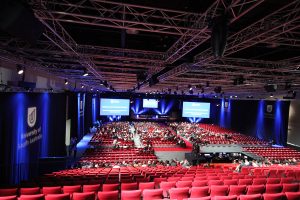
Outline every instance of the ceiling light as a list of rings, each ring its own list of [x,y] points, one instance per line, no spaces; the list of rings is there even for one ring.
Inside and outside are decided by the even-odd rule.
[[[273,98],[274,97],[273,94],[270,94],[270,97]]]
[[[84,88],[84,85],[81,85],[81,88]]]
[[[68,85],[69,83],[67,79],[65,79],[65,85]]]
[[[89,89],[92,91],[93,91],[93,88]]]
[[[24,73],[24,69],[21,65],[17,65],[17,73],[20,75]]]
[[[85,69],[83,75],[84,77],[88,76],[88,71],[86,70]]]

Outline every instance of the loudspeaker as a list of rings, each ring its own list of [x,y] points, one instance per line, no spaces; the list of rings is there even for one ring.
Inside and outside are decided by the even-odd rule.
[[[43,32],[44,27],[42,23],[35,17],[31,9],[24,3],[20,0],[1,0],[0,7],[0,29],[6,32],[11,35],[19,38],[32,44],[34,44],[39,38]]]
[[[211,37],[212,47],[213,53],[215,58],[219,58],[223,56],[225,49],[225,48],[227,41],[227,35],[228,29],[227,22],[227,17],[224,13],[224,15],[217,17],[214,19],[213,20]]]

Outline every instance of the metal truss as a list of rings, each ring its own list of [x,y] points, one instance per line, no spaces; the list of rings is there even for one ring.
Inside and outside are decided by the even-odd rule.
[[[291,3],[285,6],[263,18],[255,23],[249,26],[229,37],[224,55],[224,57],[255,45],[271,39],[294,30],[300,27],[300,2],[296,0]],[[214,60],[211,48],[195,56],[195,63],[197,64],[206,63]]]
[[[277,37],[283,34],[286,34],[300,27],[300,11],[299,13],[300,6],[300,2],[295,0],[291,3],[272,13],[255,23],[249,26],[228,38],[228,42],[225,53],[225,57],[236,52],[254,45]],[[210,63],[214,63],[216,60],[213,56],[211,48],[202,52],[195,57],[195,63],[191,64],[184,68],[180,65],[172,69],[166,73],[160,76],[163,81],[177,76],[183,74],[196,68],[201,68],[206,66]],[[243,63],[239,63],[239,68],[240,67],[248,63]],[[269,68],[268,64],[264,63],[266,65],[262,68]],[[249,63],[251,65],[257,63]],[[247,60],[250,62],[252,60]],[[282,63],[278,63],[279,65]]]
[[[104,80],[104,77],[100,74],[98,72],[95,68],[96,67],[94,63],[93,63],[91,59],[84,56],[78,50],[78,45],[73,39],[65,30],[56,20],[45,8],[44,3],[39,1],[35,0],[33,1],[35,3],[33,7],[34,13],[39,20],[43,23],[46,28],[44,31],[43,35],[59,48],[63,51],[69,54],[69,56],[76,57],[78,62],[89,71],[92,75],[101,80]],[[43,18],[48,17],[47,21]]]
[[[188,53],[208,40],[211,36],[210,30],[209,30],[208,26],[210,22],[215,16],[220,15],[222,11],[227,10],[230,15],[230,23],[234,22],[252,10],[263,2],[265,0],[257,0],[249,1],[245,0],[241,1],[234,1],[227,3],[224,1],[218,0],[213,3],[197,20],[193,26],[198,27],[202,27],[202,30],[194,30],[188,31],[183,35],[181,36],[179,40],[174,43],[168,50],[165,55],[165,64],[171,64],[181,58]],[[158,67],[148,73],[150,74],[155,74],[161,70],[162,66],[158,66]]]
[[[76,3],[71,3],[70,1],[62,0],[52,0],[48,1],[43,1],[45,8],[57,21],[64,22],[106,27],[117,28],[136,31],[145,31],[168,34],[180,35],[184,34],[187,30],[199,29],[199,27],[191,27],[195,20],[198,19],[200,14],[188,12],[144,6],[103,0],[98,0],[80,1]],[[40,17],[45,20],[52,20],[50,15],[44,15]],[[33,0],[30,1],[33,6],[37,3]]]

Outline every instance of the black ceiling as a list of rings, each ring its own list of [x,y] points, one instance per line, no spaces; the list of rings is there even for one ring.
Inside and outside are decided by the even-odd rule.
[[[264,86],[268,84],[277,84],[277,93],[286,93],[284,86],[288,83],[292,84],[292,89],[297,91],[300,87],[299,69],[300,53],[300,0],[255,0],[251,1],[243,0],[220,0],[216,1],[206,0],[164,0],[160,1],[140,0],[107,1],[99,0],[90,0],[72,1],[62,0],[40,1],[28,0],[27,4],[45,28],[43,35],[35,45],[31,45],[9,34],[4,30],[0,31],[2,56],[10,56],[18,54],[16,60],[21,57],[33,66],[39,65],[39,70],[46,71],[56,76],[65,78],[103,90],[107,90],[106,80],[113,90],[122,91],[132,90],[142,92],[167,91],[183,90],[188,92],[188,85],[194,86],[194,93],[211,94],[217,86],[221,86],[224,93],[249,95],[266,93]],[[211,26],[213,19],[227,11],[228,21],[227,43],[223,58],[214,58],[211,48]],[[87,69],[91,74],[87,77],[81,77],[83,69]],[[147,78],[143,81],[136,78],[143,73],[147,74]],[[243,77],[243,84],[233,84],[234,80]]]

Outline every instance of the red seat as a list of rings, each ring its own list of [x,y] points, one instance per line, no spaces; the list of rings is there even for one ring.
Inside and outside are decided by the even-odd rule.
[[[114,191],[119,190],[119,184],[117,183],[113,183],[115,184],[103,184],[102,187],[102,191]]]
[[[216,185],[223,185],[223,181],[221,180],[209,180],[208,183],[209,186]]]
[[[260,194],[264,193],[265,189],[265,186],[263,185],[250,185],[248,186],[247,187],[247,191],[246,193],[247,195],[252,194]]]
[[[183,200],[211,200],[211,197],[209,196],[205,197],[193,198],[189,198]]]
[[[203,180],[201,181],[196,181],[192,182],[192,187],[200,187],[207,186],[208,185],[208,181],[207,180]]]
[[[177,187],[176,186],[176,182],[174,181],[170,182],[161,182],[160,184],[160,188],[163,189],[163,196],[166,197],[168,196],[168,193],[169,189]]]
[[[261,194],[253,194],[251,195],[241,195],[239,196],[239,200],[261,200],[262,198]]]
[[[224,185],[238,185],[238,180],[236,179],[233,179],[229,180],[223,180]]]
[[[210,195],[211,197],[218,196],[226,196],[228,193],[228,186],[226,185],[227,186],[213,185],[215,186],[211,186],[210,189]]]
[[[202,187],[192,187],[190,193],[190,198],[194,198],[203,197],[209,196],[209,188],[208,186],[204,186]]]
[[[90,192],[78,193],[74,192],[76,193],[73,193],[73,195],[72,199],[75,200],[95,200],[95,192]]]
[[[155,188],[158,188],[160,183],[163,181],[166,182],[167,180],[167,178],[154,178],[153,181],[155,184]]]
[[[48,194],[45,196],[45,200],[70,200],[70,194],[66,193],[67,194]]]
[[[0,196],[0,200],[17,200],[17,196],[15,195],[13,196]]]
[[[155,183],[153,182],[140,182],[139,184],[139,188],[142,192],[144,189],[154,189],[155,187]]]
[[[247,186],[245,185],[230,185],[229,187],[229,191],[228,195],[242,195],[246,193]]]
[[[265,184],[279,184],[281,181],[281,179],[279,178],[267,178],[267,183]]]
[[[295,181],[295,179],[291,177],[283,177],[285,178],[281,178],[281,183],[280,181],[281,184],[286,183],[294,183]]]
[[[285,192],[286,198],[288,200],[299,200],[300,198],[300,192]]]
[[[193,181],[194,179],[194,177],[183,177],[179,180],[182,181]]]
[[[121,188],[122,192],[124,190],[137,190],[138,186],[139,185],[135,182],[136,183],[121,183]]]
[[[122,190],[121,193],[121,200],[140,200],[141,198],[141,190]]]
[[[189,196],[189,188],[187,187],[183,188],[171,188],[169,191],[170,196],[170,200],[174,199],[179,200],[183,200],[184,198],[188,198]]]
[[[119,198],[118,191],[101,191],[103,192],[98,192],[98,200],[118,200]]]
[[[282,192],[298,192],[299,190],[299,184],[297,183],[285,183],[283,184],[282,185]]]
[[[17,188],[7,188],[5,189],[0,189],[0,197],[3,196],[16,196],[17,194]]]
[[[267,193],[263,194],[263,199],[266,200],[285,200],[285,194],[283,193],[269,194],[265,194]]]
[[[282,189],[282,185],[280,184],[266,184],[266,188],[265,193],[272,194],[277,193],[281,193]]]
[[[20,195],[29,195],[40,194],[40,188],[38,187],[34,187],[32,188],[20,188]]]
[[[236,195],[232,195],[230,196],[216,196],[211,198],[211,200],[237,200],[237,196]]]
[[[161,189],[144,189],[142,194],[143,198],[143,200],[161,199],[163,198],[163,190]]]
[[[75,185],[73,186],[63,186],[62,191],[63,189],[63,193],[66,193],[71,194],[75,192],[81,192],[81,186],[79,185]]]
[[[238,184],[239,185],[252,185],[252,179],[239,179]]]
[[[96,192],[100,191],[100,184],[95,184],[91,185],[83,185],[83,192],[93,192],[98,193]]]
[[[176,183],[176,187],[178,188],[187,187],[191,187],[192,185],[192,181],[179,181]]]
[[[42,192],[44,195],[53,194],[61,194],[62,192],[61,187],[59,186],[55,186],[51,187],[44,187],[42,188]]]
[[[44,200],[45,197],[44,194],[35,194],[33,195],[22,195],[17,199],[22,200]]]
[[[262,185],[266,184],[267,180],[266,178],[254,178],[252,184],[253,185]]]

